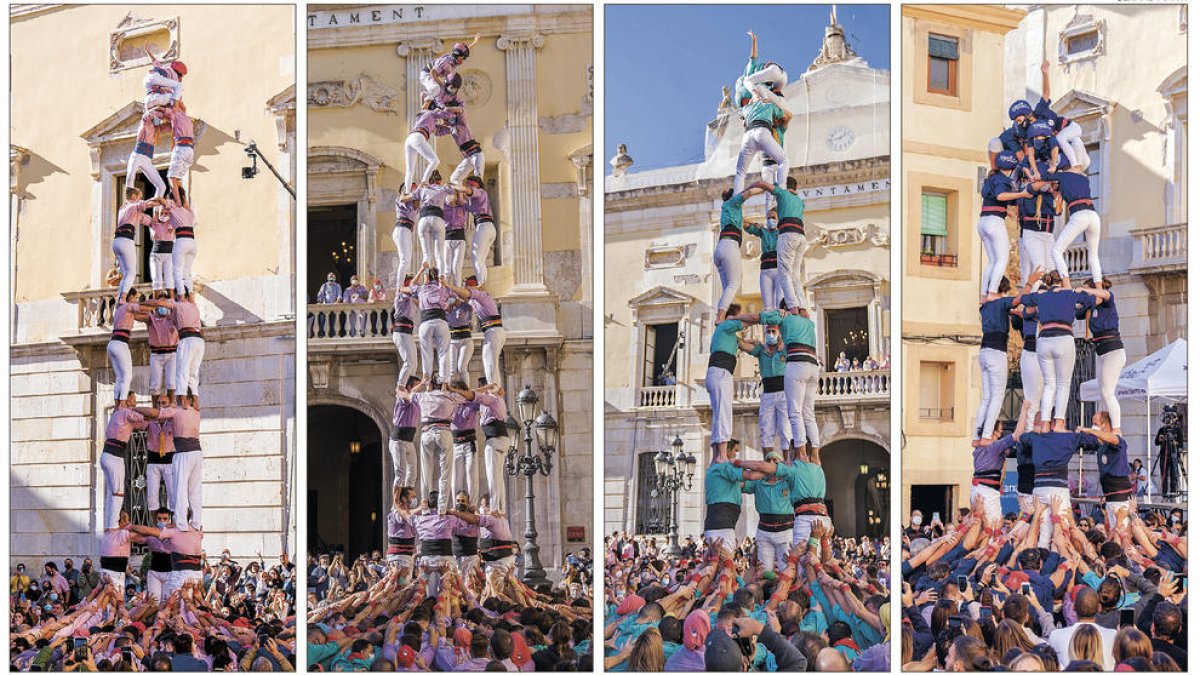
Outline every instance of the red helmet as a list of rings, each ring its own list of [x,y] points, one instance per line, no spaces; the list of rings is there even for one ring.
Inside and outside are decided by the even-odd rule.
[[[470,51],[468,46],[464,43],[459,42],[454,45],[451,51],[452,54],[464,59],[469,57]]]
[[[188,71],[186,66],[183,62],[179,61],[173,61],[170,67],[181,77],[187,74]]]

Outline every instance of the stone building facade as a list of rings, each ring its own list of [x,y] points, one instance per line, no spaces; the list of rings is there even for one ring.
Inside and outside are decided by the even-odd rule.
[[[404,141],[419,104],[420,69],[457,42],[481,35],[462,69],[467,117],[486,157],[485,178],[499,230],[487,286],[500,302],[508,337],[502,360],[503,380],[514,413],[514,395],[529,383],[559,424],[560,438],[551,475],[534,479],[542,563],[558,563],[565,552],[590,545],[592,498],[592,79],[592,9],[582,5],[356,6],[315,5],[309,7],[309,266],[308,293],[315,294],[329,268],[367,280],[382,277],[390,288],[397,260],[392,240],[393,206],[404,171]],[[309,336],[310,432],[316,440],[309,449],[310,539],[314,544],[364,550],[380,546],[390,495],[392,465],[386,449],[398,359],[386,328],[355,338]],[[510,478],[507,488],[514,531],[520,538],[525,515],[523,481]],[[445,177],[460,160],[459,152],[447,138],[437,145]],[[350,263],[333,261],[332,253],[353,248]],[[344,432],[330,432],[320,419],[348,426]],[[479,343],[471,373],[481,374]],[[391,304],[366,307],[381,316]],[[360,441],[360,452],[349,453],[349,440]],[[370,486],[365,497],[355,496],[364,481]],[[310,317],[329,307],[309,305]],[[348,479],[326,480],[338,471]]]
[[[637,172],[635,148],[620,148],[605,186],[606,323],[604,532],[623,531],[662,535],[669,519],[670,497],[654,489],[654,455],[678,438],[698,463],[694,485],[680,494],[676,520],[680,537],[701,532],[704,513],[703,471],[710,461],[711,406],[703,385],[720,283],[712,262],[722,191],[730,186],[742,133],[741,119],[723,102],[706,130],[706,159],[700,163]],[[890,371],[829,373],[840,350],[881,358],[888,351],[890,312],[889,253],[890,249],[889,72],[869,66],[851,50],[841,26],[832,21],[815,64],[800,76],[800,64],[784,64],[792,75],[783,96],[793,116],[784,145],[806,204],[805,229],[812,246],[806,250],[804,280],[817,328],[820,358],[826,365],[820,379],[817,407],[832,518],[840,534],[884,534],[888,526],[887,499],[890,438]],[[742,440],[752,458],[760,457],[758,418],[759,379],[754,358],[741,357],[735,375],[734,437]],[[757,238],[747,235],[743,247],[743,272],[738,302],[748,311],[760,311]],[[739,536],[753,533],[757,519],[749,499],[737,529]],[[764,201],[755,197],[745,208],[747,222],[763,221]],[[748,172],[756,179],[760,168],[756,161]]]
[[[903,327],[906,399],[920,402],[905,409],[903,510],[967,507],[971,468],[968,439],[979,399],[977,299],[983,252],[975,228],[979,210],[979,183],[987,168],[986,142],[1008,124],[1005,110],[1015,98],[1036,101],[1041,94],[1041,61],[1049,60],[1052,107],[1081,126],[1091,162],[1089,174],[1102,226],[1100,254],[1105,277],[1111,280],[1121,316],[1121,331],[1130,364],[1186,336],[1187,108],[1186,6],[1031,5],[1019,10],[980,6],[904,6],[904,198],[905,228]],[[955,262],[940,265],[921,256],[921,197],[930,193],[950,195],[947,227]],[[927,78],[930,34],[952,37],[964,45],[957,67],[958,96],[930,93]],[[1144,403],[1124,401],[1122,426],[1133,456],[1146,457],[1148,443]],[[1084,325],[1077,321],[1076,382],[1094,378],[1094,358],[1083,340]],[[1072,278],[1087,278],[1086,250],[1082,239],[1066,251]],[[1089,456],[1073,466],[1073,479],[1096,486],[1094,459]],[[1016,275],[1018,225],[1009,218],[1012,253],[1010,274]],[[1021,398],[1018,388],[1007,397],[1002,416],[1019,409]],[[1163,402],[1152,403],[1152,435]],[[936,305],[911,301],[937,295]],[[936,416],[922,413],[934,409],[953,412]],[[1072,412],[1081,407],[1073,396]],[[1082,405],[1083,417],[1093,409]]]
[[[114,260],[110,247],[125,171],[141,114],[145,43],[193,65],[183,94],[196,123],[196,159],[185,185],[194,196],[199,252],[194,268],[207,347],[202,372],[206,548],[229,548],[237,558],[295,553],[295,459],[294,201],[266,170],[253,180],[243,180],[244,144],[253,140],[290,183],[295,181],[294,13],[285,6],[211,7],[27,5],[10,9],[13,66],[10,162],[10,245],[12,253],[10,539],[13,558],[37,568],[42,560],[95,555],[103,527],[103,479],[97,465],[112,404],[113,374],[106,357],[113,290],[102,283]],[[133,332],[134,390],[148,403],[148,360],[144,328]],[[136,520],[146,518],[144,482],[135,456],[126,503]],[[46,81],[71,82],[71,105],[66,105]],[[155,167],[165,171],[170,145],[154,156]],[[138,289],[149,289],[148,268],[139,267]]]

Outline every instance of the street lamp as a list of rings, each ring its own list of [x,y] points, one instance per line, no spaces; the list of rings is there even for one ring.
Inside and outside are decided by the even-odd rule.
[[[670,543],[667,549],[667,555],[676,558],[681,557],[682,553],[678,539],[678,497],[680,490],[691,490],[697,464],[696,458],[683,450],[684,444],[681,438],[677,435],[671,445],[673,453],[666,450],[659,451],[655,458],[656,469],[655,486],[659,493],[670,495],[670,507],[667,514],[667,527],[670,537]]]
[[[556,449],[558,425],[552,416],[543,409],[539,415],[534,416],[539,399],[528,383],[517,396],[517,408],[521,419],[519,423],[510,415],[506,423],[509,434],[510,445],[504,465],[506,475],[513,476],[524,475],[526,485],[525,536],[524,553],[525,565],[523,581],[530,586],[546,579],[546,573],[540,561],[534,510],[533,476],[538,474],[549,476],[552,470],[552,456]],[[523,441],[525,453],[518,455],[518,445]],[[537,444],[538,452],[534,452],[535,439]]]

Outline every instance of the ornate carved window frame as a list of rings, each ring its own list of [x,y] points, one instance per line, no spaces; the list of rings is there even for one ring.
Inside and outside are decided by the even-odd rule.
[[[1059,63],[1064,65],[1081,62],[1097,58],[1104,55],[1106,51],[1106,21],[1102,19],[1097,19],[1090,15],[1078,14],[1058,33],[1058,49]],[[1068,50],[1069,41],[1093,32],[1097,34],[1096,44],[1091,50],[1070,54]]]
[[[181,51],[179,30],[180,22],[179,16],[161,20],[147,20],[139,19],[132,12],[110,33],[109,52],[109,72],[113,73],[136,68],[148,67],[153,62],[144,53],[127,60],[121,58],[121,46],[125,41],[166,31],[168,36],[168,48],[163,54],[155,55],[161,60],[173,60],[179,58]]]

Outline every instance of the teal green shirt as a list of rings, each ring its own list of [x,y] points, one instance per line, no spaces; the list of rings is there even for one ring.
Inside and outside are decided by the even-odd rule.
[[[743,118],[747,125],[755,121],[765,122],[773,126],[777,120],[783,116],[783,111],[776,105],[768,101],[753,100],[741,109]]]
[[[817,464],[798,460],[790,464],[777,464],[777,475],[788,479],[791,485],[793,498],[797,500],[805,498],[824,498],[826,494],[826,479],[823,469]]]
[[[743,470],[728,462],[715,463],[708,467],[705,477],[705,484],[706,504],[729,503],[740,505],[741,499],[743,476]]]
[[[732,103],[736,106],[740,106],[742,100],[750,98],[751,94],[745,85],[743,79],[739,79],[736,84],[735,99]],[[760,70],[762,67],[758,59],[753,56],[749,58],[743,73],[744,78]]]
[[[743,492],[754,494],[756,511],[761,514],[782,515],[788,515],[794,512],[791,500],[790,480],[782,478],[772,484],[766,480],[754,480],[744,481]]]
[[[730,199],[723,202],[721,209],[720,222],[723,230],[727,226],[734,227],[740,231],[743,227],[743,205],[745,201],[745,197],[741,194],[735,194]]]
[[[759,344],[748,353],[756,357],[759,363],[760,375],[764,379],[769,377],[782,376],[786,373],[786,349],[781,348],[773,353],[769,352],[765,345]]]
[[[741,321],[730,319],[718,324],[715,328],[710,347],[710,351],[715,352],[725,352],[736,356],[738,351],[738,345],[737,332],[743,328]]]
[[[756,236],[760,238],[762,243],[762,251],[768,253],[776,251],[779,232],[777,228],[766,228],[753,225],[748,225],[744,227],[745,232]]]
[[[797,343],[815,347],[815,323],[809,318],[793,314],[785,314],[776,309],[760,313],[760,318],[763,324],[770,325],[776,325],[780,327],[781,337],[786,345]]]
[[[805,206],[804,200],[799,195],[795,194],[781,186],[776,185],[772,192],[777,201],[776,207],[779,218],[791,218],[802,219]]]

